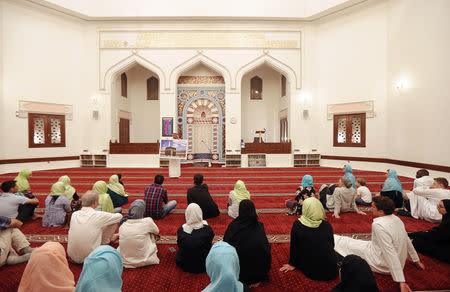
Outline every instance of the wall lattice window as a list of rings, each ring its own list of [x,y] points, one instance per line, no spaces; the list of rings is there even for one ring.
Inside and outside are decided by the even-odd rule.
[[[39,114],[29,113],[28,116],[29,121],[28,122],[29,127],[28,131],[29,135],[29,148],[42,147],[65,147],[65,115],[57,115]]]
[[[127,98],[127,77],[125,73],[122,73],[121,76],[121,96]]]
[[[366,113],[356,114],[334,115],[334,141],[333,146],[338,147],[365,147],[366,133],[366,128],[365,124],[366,118]]]
[[[147,100],[158,100],[159,98],[159,83],[158,79],[154,77],[149,77],[151,78],[147,79]]]
[[[251,90],[250,99],[253,100],[262,100],[262,79],[257,76],[256,76],[252,78],[250,84],[251,82]]]

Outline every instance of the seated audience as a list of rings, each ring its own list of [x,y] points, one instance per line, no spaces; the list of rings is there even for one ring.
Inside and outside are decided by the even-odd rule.
[[[66,196],[71,202],[73,199],[78,200],[79,197],[76,192],[75,188],[71,185],[71,181],[69,177],[70,176],[64,175],[58,179],[58,182],[64,183],[63,184],[65,188],[64,196]]]
[[[421,262],[406,232],[403,222],[397,217],[393,213],[395,209],[395,204],[390,198],[382,196],[373,197],[372,207],[374,218],[372,225],[372,230],[371,241],[359,240],[344,236],[334,235],[335,241],[335,249],[340,255],[345,256],[351,254],[355,254],[365,259],[373,271],[383,274],[390,274],[395,282],[399,283],[401,291],[410,291],[408,285],[405,281],[403,270],[406,259],[409,258],[421,269],[425,268]]]
[[[352,254],[345,257],[342,262],[339,275],[341,282],[332,289],[331,292],[378,292],[379,290],[373,274],[369,266],[365,260],[360,257]]]
[[[355,201],[357,205],[370,206],[372,201],[372,195],[370,191],[366,186],[366,180],[362,178],[358,178],[356,181],[357,192]]]
[[[150,217],[143,218],[145,210],[145,202],[141,199],[133,201],[129,209],[129,213],[121,219],[119,226],[119,246],[117,249],[120,253],[122,257],[124,267],[129,268],[135,268],[149,265],[160,264],[157,255],[158,250],[156,244],[156,237],[159,233],[159,229]]]
[[[34,250],[26,267],[19,285],[18,292],[35,292],[50,291],[73,292],[75,289],[75,285],[74,276],[69,267],[64,247],[59,243],[50,241],[45,243],[40,247]]]
[[[424,231],[409,233],[408,236],[412,239],[412,243],[416,250],[421,253],[445,262],[450,264],[450,199],[446,199],[439,202],[438,209],[440,214],[442,214],[442,220],[439,226],[435,227],[428,231]]]
[[[120,207],[126,204],[128,204],[128,194],[125,192],[124,187],[119,181],[118,175],[112,175],[109,180],[109,184],[107,186],[107,192],[109,195],[113,203],[114,208],[115,207]]]
[[[448,182],[446,178],[439,177],[441,178],[435,178],[432,186],[428,188],[423,186],[415,188],[412,192],[407,193],[408,201],[407,208],[413,218],[419,219],[423,219],[427,221],[436,223],[442,221],[442,216],[438,209],[439,202],[446,199],[450,199],[450,190],[448,190]]]
[[[71,211],[70,201],[65,195],[64,197],[65,187],[62,182],[53,183],[50,194],[47,197],[45,201],[45,212],[42,221],[42,227],[57,227],[63,225],[66,219],[67,214]]]
[[[154,183],[146,188],[144,192],[144,199],[146,203],[145,217],[151,217],[154,219],[161,219],[165,217],[170,211],[176,207],[177,203],[175,200],[168,201],[167,190],[162,187],[164,180],[164,175],[157,174],[154,179]]]
[[[121,277],[123,269],[122,259],[120,253],[115,249],[110,246],[104,245],[98,247],[90,253],[88,257],[85,259],[82,271],[76,286],[76,292],[97,292],[101,291],[108,292],[118,292],[122,291],[122,279]]]
[[[387,178],[384,183],[382,189],[380,193],[381,196],[385,196],[390,198],[392,199],[394,203],[396,208],[401,208],[403,205],[403,192],[402,185],[399,179],[398,179],[396,171],[392,169],[388,169],[386,173]]]
[[[203,175],[199,174],[194,174],[194,187],[188,189],[187,194],[187,201],[188,205],[192,203],[195,203],[199,205],[202,211],[204,219],[207,219],[219,216],[220,213],[217,205],[212,198],[209,192],[207,184],[203,184]]]
[[[280,268],[280,271],[286,272],[291,271],[297,268],[307,277],[318,281],[329,281],[337,278],[338,274],[338,257],[334,249],[333,230],[331,224],[324,220],[326,218],[324,209],[320,201],[315,198],[309,198],[304,201],[303,208],[303,213],[301,217],[294,222],[291,232],[290,251],[289,263]]]
[[[202,292],[210,292],[229,291],[236,292],[251,291],[249,288],[238,280],[240,268],[238,256],[234,247],[223,241],[219,241],[213,245],[206,259],[206,271],[211,281],[211,282]]]
[[[361,215],[366,215],[365,213],[359,210],[357,206],[355,201],[356,195],[356,191],[352,187],[353,184],[351,182],[347,177],[343,176],[340,180],[337,186],[332,194],[326,192],[326,206],[328,210],[333,211],[333,217],[340,218],[340,213],[349,212],[355,212]],[[321,195],[324,195],[324,192],[321,192]]]
[[[18,188],[15,181],[9,180],[11,181],[6,181],[1,184],[1,188],[3,192],[0,196],[0,216],[4,216],[12,219],[15,218],[22,222],[24,222],[29,219],[38,218],[34,214],[35,209],[40,202],[36,199],[30,199],[26,197],[20,195],[16,195]]]
[[[34,249],[29,247],[30,245],[25,236],[18,228],[22,227],[22,222],[16,219],[12,219],[4,216],[0,216],[0,267],[6,264],[11,265],[25,262],[29,260],[31,254]],[[16,250],[25,254],[19,256],[16,252]]]
[[[18,187],[18,192],[19,194],[31,199],[35,199],[35,196],[32,194],[30,185],[28,180],[31,176],[32,172],[30,169],[25,169],[20,172],[19,173],[14,180],[16,183]]]
[[[302,207],[303,201],[310,197],[315,195],[316,194],[315,190],[313,186],[313,177],[310,175],[304,175],[302,179],[302,181],[296,192],[296,196],[293,201],[288,201],[286,202],[286,206],[289,210],[288,215],[301,215],[302,213]]]
[[[347,165],[344,166],[344,172],[345,172],[344,176],[348,178],[351,182],[352,183],[352,187],[355,189],[357,188],[356,185],[356,180],[354,175],[353,175],[351,166],[347,164]]]
[[[259,222],[255,207],[252,201],[248,200],[241,200],[239,207],[239,216],[231,222],[225,232],[223,240],[231,245],[236,249],[239,259],[240,271],[239,280],[245,284],[254,286],[255,287],[259,286],[260,282],[269,280],[269,272],[272,260],[271,253],[271,247],[267,238],[263,223]]]
[[[421,169],[416,172],[416,178],[414,181],[413,189],[420,187],[429,187],[433,185],[434,181],[432,177],[429,174],[428,170],[424,169]]]
[[[234,218],[238,217],[239,213],[239,205],[242,200],[246,199],[250,200],[250,194],[245,185],[243,181],[239,180],[238,180],[235,185],[234,190],[230,191],[229,195],[228,210],[228,215],[233,218]]]
[[[211,248],[214,235],[214,233],[212,229],[202,217],[202,211],[199,205],[195,203],[192,203],[188,205],[185,213],[186,221],[177,231],[177,243],[178,249],[175,261],[177,266],[186,272],[195,273],[201,273],[205,272],[205,264],[206,258]]]
[[[99,194],[95,191],[88,191],[83,195],[82,200],[83,205],[82,209],[73,213],[68,234],[68,239],[67,252],[70,258],[76,263],[82,263],[87,256],[95,249],[101,245],[108,244],[117,240],[118,235],[114,233],[118,224],[122,218],[121,214],[112,213],[94,210],[98,206]]]
[[[119,208],[115,208],[109,195],[107,192],[107,184],[103,181],[97,181],[93,186],[92,190],[97,192],[99,194],[97,210],[100,210],[105,212],[114,213],[121,213],[123,209]]]

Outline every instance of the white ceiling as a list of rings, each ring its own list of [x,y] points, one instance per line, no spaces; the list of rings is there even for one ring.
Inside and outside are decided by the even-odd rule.
[[[231,18],[268,19],[276,19],[309,20],[349,7],[368,0],[219,0],[192,0],[190,1],[182,0],[72,0],[27,0],[29,1],[61,11],[87,20],[106,19],[135,19],[144,18],[148,19],[167,18],[210,18],[216,18],[220,19]]]

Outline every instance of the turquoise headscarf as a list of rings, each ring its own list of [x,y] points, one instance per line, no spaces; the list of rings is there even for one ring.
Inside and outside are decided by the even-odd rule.
[[[400,180],[398,179],[396,171],[392,169],[390,169],[388,170],[389,174],[388,177],[385,181],[383,186],[382,191],[393,191],[393,190],[397,191],[402,192],[402,186]]]
[[[84,265],[76,287],[75,292],[96,292],[101,291],[116,292],[114,291],[120,292],[122,287],[122,281],[121,276],[123,269],[122,257],[118,251],[110,246],[106,245],[101,245],[93,251],[90,254],[84,261]]]
[[[313,177],[310,175],[304,175],[302,179],[301,186],[306,187],[313,187]]]
[[[213,245],[206,259],[206,270],[211,282],[202,292],[242,292],[244,289],[243,284],[238,280],[240,272],[239,259],[236,251],[234,247],[223,241],[219,241]]]
[[[345,164],[345,174],[344,176],[348,178],[352,183],[353,188],[356,189],[356,180],[354,175],[353,175],[351,166],[347,164],[346,166]]]

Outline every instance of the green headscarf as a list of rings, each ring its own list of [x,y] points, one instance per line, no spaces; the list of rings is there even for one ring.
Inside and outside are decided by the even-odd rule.
[[[30,185],[28,181],[29,176],[33,173],[32,172],[30,169],[23,169],[14,180],[16,181],[16,185],[18,186],[18,191],[21,192],[22,192],[26,190],[30,191]]]
[[[303,203],[302,208],[302,214],[303,214],[298,220],[304,225],[311,228],[317,228],[322,222],[325,218],[325,211],[322,204],[319,200],[314,197],[311,197],[306,199]]]
[[[93,185],[93,190],[99,193],[99,197],[98,202],[102,207],[102,211],[113,213],[114,213],[114,207],[112,201],[110,197],[107,193],[107,184],[103,181],[98,181]]]
[[[65,187],[63,183],[61,182],[57,182],[52,185],[52,186],[50,194],[52,196],[56,196],[65,195]]]
[[[238,180],[235,185],[234,189],[232,192],[233,195],[238,203],[239,203],[243,200],[247,199],[250,200],[250,194],[246,188],[244,182],[240,180]]]
[[[109,180],[109,184],[107,185],[108,189],[109,189],[119,195],[126,197],[128,196],[125,191],[123,185],[119,183],[119,179],[117,175],[115,174],[116,175],[112,175]]]
[[[71,185],[71,181],[69,177],[70,176],[65,175],[63,176],[61,176],[58,181],[59,182],[63,183],[64,187],[65,187],[64,196],[65,196],[70,199],[71,201],[73,196],[76,191]]]

